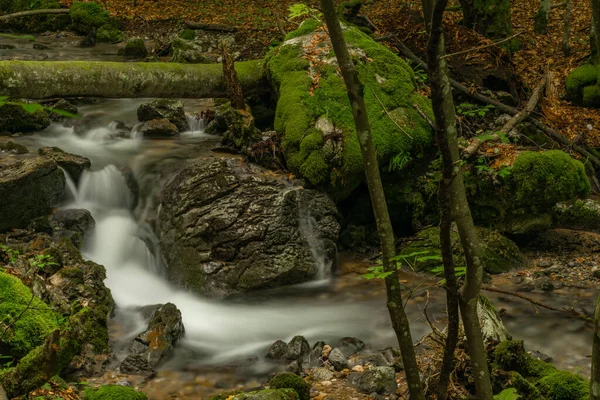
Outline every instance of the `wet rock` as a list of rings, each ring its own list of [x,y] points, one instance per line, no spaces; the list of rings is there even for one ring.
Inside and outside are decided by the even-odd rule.
[[[182,321],[181,313],[174,304],[169,303],[154,306],[147,329],[136,337],[131,346],[131,355],[138,355],[148,361],[149,365],[154,367],[167,360],[172,353],[175,345],[179,339],[183,337],[185,330]]]
[[[273,360],[284,360],[287,352],[287,343],[281,340],[277,340],[277,341],[273,343],[267,352],[266,356],[264,356],[268,359]]]
[[[360,351],[365,348],[365,343],[359,339],[351,337],[346,337],[341,339],[339,345],[336,347],[341,350],[342,354],[346,357],[348,357],[351,355]]]
[[[297,400],[298,396],[296,392],[292,389],[270,389],[266,390],[263,390],[240,394],[239,394],[232,398],[232,400]]]
[[[548,278],[542,278],[536,282],[536,287],[544,291],[551,291],[555,289],[555,286],[553,282]]]
[[[67,153],[57,147],[45,147],[38,150],[38,154],[41,156],[47,157],[53,160],[62,168],[67,172],[74,182],[78,182],[84,170],[90,169],[91,161],[87,158],[69,153]]]
[[[132,201],[131,208],[134,209],[136,208],[139,201],[140,191],[138,182],[133,171],[130,167],[124,167],[120,167],[119,170],[125,179],[127,186],[131,193],[132,197]]]
[[[60,99],[54,103],[47,106],[49,110],[50,109],[58,110],[58,112],[46,111],[50,119],[55,122],[61,121],[68,117],[61,114],[62,111],[66,112],[70,114],[77,115],[78,111],[77,107],[68,101],[64,99]]]
[[[374,367],[367,370],[353,380],[353,384],[361,391],[364,393],[392,394],[396,392],[397,387],[394,368],[390,367]]]
[[[93,27],[92,29],[80,43],[80,47],[94,47],[96,44],[96,40],[97,32],[96,27]]]
[[[149,363],[147,359],[139,355],[134,355],[130,354],[122,361],[119,367],[120,372],[124,374],[138,375],[147,376],[153,376],[156,372]]]
[[[541,259],[536,261],[536,266],[542,268],[548,268],[554,265],[554,261],[553,260],[549,258],[544,258],[546,259]]]
[[[168,99],[157,99],[146,103],[141,104],[137,111],[137,114],[139,121],[144,122],[150,121],[156,119],[167,119],[172,124],[176,126],[179,132],[187,131],[190,128],[184,111],[184,106],[182,102],[178,100]]]
[[[79,136],[84,136],[90,131],[96,129],[106,126],[108,115],[102,111],[98,111],[85,114],[80,118],[74,122],[73,129],[75,134]]]
[[[294,374],[298,375],[302,374],[303,371],[302,362],[298,360],[293,360],[295,361],[292,361],[285,367],[285,371]]]
[[[181,38],[177,38],[172,42],[171,47],[172,61],[178,63],[189,63],[193,64],[204,63],[215,63],[217,58],[208,54],[204,53],[202,47],[192,41],[189,41]]]
[[[125,57],[130,58],[143,58],[147,57],[149,53],[146,47],[144,40],[140,38],[135,38],[128,41],[123,49],[118,52]]]
[[[158,138],[170,138],[174,137],[178,135],[178,128],[167,119],[165,118],[161,118],[159,119],[155,119],[145,122],[139,129],[138,133],[144,137],[157,139]]]
[[[62,210],[52,215],[51,220],[54,230],[55,238],[57,239],[65,237],[70,238],[76,247],[80,248],[83,243],[83,239],[86,233],[93,229],[95,226],[95,221],[89,211],[84,209],[69,209],[65,210]]]
[[[557,227],[590,231],[600,233],[600,202],[592,199],[586,199],[584,200],[577,200],[571,203],[558,203],[554,209],[554,213]]]
[[[323,358],[322,356],[323,350],[326,344],[320,340],[314,344],[310,352],[303,362],[307,367],[322,366],[323,364]]]
[[[329,362],[332,364],[336,371],[341,371],[349,367],[348,362],[348,361],[341,350],[338,348],[334,348],[329,355]]]
[[[315,255],[326,268],[332,264],[339,230],[337,209],[332,201],[323,193],[298,187],[291,187],[280,181],[264,175],[262,169],[245,165],[235,159],[203,160],[178,173],[164,190],[162,208],[158,218],[158,229],[162,250],[168,266],[168,276],[171,281],[210,297],[225,297],[232,294],[304,282],[315,278],[319,268]],[[206,272],[204,266],[212,262],[220,262],[223,267]]]
[[[324,367],[320,367],[315,369],[312,373],[312,378],[317,381],[326,381],[330,380],[334,377],[333,372],[332,372],[328,369]]]
[[[0,219],[0,232],[14,228],[24,227],[33,219],[42,216],[47,215],[51,208],[64,197],[66,184],[64,175],[55,161],[47,158],[37,157],[39,158],[26,159],[0,169]]]
[[[310,351],[310,346],[307,340],[302,336],[297,336],[293,337],[291,341],[287,345],[286,358],[290,360],[300,360],[304,358]]]
[[[48,116],[44,111],[40,110],[30,113],[26,111],[21,105],[11,105],[8,104],[0,106],[0,136],[15,133],[29,133],[42,130],[49,126],[51,122]]]
[[[20,144],[11,141],[3,143],[0,143],[0,153],[19,154],[24,154],[28,153],[28,149],[24,146]]]

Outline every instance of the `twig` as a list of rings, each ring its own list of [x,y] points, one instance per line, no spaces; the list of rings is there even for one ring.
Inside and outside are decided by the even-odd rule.
[[[509,295],[520,298],[527,301],[536,306],[537,306],[554,311],[566,313],[569,312],[565,309],[561,309],[548,305],[542,303],[530,298],[515,292],[494,288],[487,286],[482,286],[481,289],[483,290]]]
[[[275,16],[277,23],[278,28],[283,38],[285,38],[287,34],[284,28],[282,21],[278,12],[277,11],[273,11],[273,15]]]
[[[427,308],[429,304],[430,298],[430,293],[427,289],[426,294],[426,301],[424,306],[423,313],[428,324],[432,330],[433,333],[443,340],[445,339],[445,335],[441,332],[440,332],[438,328],[434,326],[432,322],[430,320],[427,312]]]
[[[548,81],[548,76],[546,73],[534,90],[525,108],[517,114],[515,115],[496,133],[482,137],[476,137],[471,142],[463,151],[463,157],[468,159],[476,153],[483,143],[489,140],[495,141],[500,140],[501,135],[509,133],[514,127],[528,116],[535,108],[540,100],[543,98],[542,93]]]
[[[372,91],[374,95],[380,104],[384,111],[391,121],[395,124],[398,129],[402,131],[405,135],[411,139],[413,139],[399,124],[395,121],[387,110],[384,105],[379,98],[374,90],[374,89],[371,88]]]
[[[444,55],[444,56],[439,57],[440,60],[448,58],[454,56],[468,53],[473,52],[498,45],[508,41],[522,34],[524,32],[522,31],[511,36],[496,42],[486,45],[457,52]]]
[[[425,119],[430,126],[431,127],[434,129],[436,129],[436,127],[432,120],[423,112],[417,104],[413,104],[413,106],[417,111],[421,117]]]
[[[2,340],[8,331],[24,314],[30,307],[31,303],[32,303],[35,296],[33,293],[32,296],[29,302],[26,307],[3,331],[2,335],[0,335],[0,341]]]

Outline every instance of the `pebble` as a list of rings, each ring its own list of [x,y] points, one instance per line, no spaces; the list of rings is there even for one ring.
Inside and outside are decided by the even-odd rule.
[[[322,356],[326,358],[327,358],[332,350],[332,348],[331,346],[326,344],[323,348],[322,352]]]
[[[353,373],[354,372],[363,372],[364,370],[363,366],[359,365],[357,365],[352,368]]]
[[[541,259],[536,262],[536,266],[542,268],[547,268],[552,266],[553,264],[553,263],[552,259]]]
[[[329,386],[333,384],[332,383],[331,381],[323,381],[322,380],[321,385],[325,386]]]

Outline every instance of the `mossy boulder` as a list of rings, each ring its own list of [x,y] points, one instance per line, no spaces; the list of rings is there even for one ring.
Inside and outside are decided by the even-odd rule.
[[[189,63],[193,64],[204,63],[213,63],[215,60],[206,57],[202,50],[202,47],[190,40],[181,37],[175,39],[171,44],[170,53],[172,56],[172,61],[178,63]]]
[[[0,354],[19,358],[24,356],[36,347],[42,344],[48,334],[59,327],[58,316],[50,307],[33,295],[29,289],[18,278],[0,271],[0,330],[7,333],[0,340]]]
[[[107,11],[100,5],[94,2],[76,2],[71,7],[69,13],[71,17],[73,29],[83,34],[87,34],[92,31],[93,28],[99,28],[109,23],[110,21],[110,17]]]
[[[149,53],[146,47],[144,40],[141,38],[135,38],[128,41],[123,49],[118,52],[125,57],[130,58],[143,58],[147,57]]]
[[[92,388],[86,389],[83,393],[82,400],[146,400],[147,396],[143,393],[137,391],[130,387],[115,385],[106,385],[96,388]]]
[[[191,41],[196,39],[196,31],[191,29],[184,29],[179,35],[180,38],[186,40]]]
[[[0,136],[15,133],[29,133],[42,130],[50,125],[51,121],[46,112],[39,110],[32,113],[28,112],[20,104],[6,104],[1,106],[0,107]]]
[[[299,397],[299,400],[310,400],[310,385],[300,377],[298,375],[288,372],[285,373],[281,373],[273,377],[269,382],[269,387],[273,389],[286,389],[286,388],[295,390]]]
[[[566,86],[568,98],[576,105],[579,105],[589,107],[596,107],[600,106],[600,96],[598,96],[598,77],[600,70],[598,66],[591,64],[584,64],[571,72],[566,79]]]
[[[295,173],[304,177],[309,183],[326,189],[338,200],[347,197],[364,179],[363,162],[345,84],[338,71],[337,64],[328,38],[315,20],[308,20],[296,31],[289,34],[283,44],[271,51],[267,57],[267,66],[269,77],[279,97],[275,118],[275,130],[283,134],[283,149],[288,168]],[[429,100],[417,93],[414,72],[404,61],[384,46],[377,43],[357,28],[344,26],[344,34],[361,80],[365,87],[364,95],[380,166],[388,165],[392,161],[400,169],[420,157],[425,149],[433,144],[432,129],[420,115],[415,105],[432,118]]]
[[[589,393],[589,383],[583,378],[566,371],[556,371],[540,379],[538,383],[541,394],[548,400],[584,400],[588,399]]]
[[[240,394],[235,396],[230,400],[300,400],[298,394],[292,389],[270,389],[266,390],[262,390]]]
[[[600,232],[600,204],[598,201],[591,199],[587,199],[583,200],[579,199],[574,202],[557,204],[554,210],[554,214],[555,224],[559,227],[581,230]]]
[[[125,37],[123,32],[110,24],[106,24],[97,29],[96,38],[97,42],[112,43],[119,43],[123,41]]]
[[[524,262],[521,254],[516,244],[496,231],[484,228],[478,228],[483,244],[484,258],[483,262],[485,271],[492,274],[502,273],[522,266]],[[421,230],[407,246],[402,249],[399,254],[402,258],[402,264],[421,272],[430,272],[441,265],[440,230],[437,226]],[[454,262],[457,267],[466,265],[464,258],[464,253],[458,232],[452,231],[451,236]]]
[[[474,218],[478,225],[490,227],[504,233],[521,234],[552,227],[552,209],[558,203],[588,196],[591,188],[582,163],[558,149],[544,152],[523,152],[515,160],[512,167],[507,167],[491,175],[481,175],[470,170],[466,175],[467,190]]]
[[[0,152],[3,153],[20,154],[24,154],[28,153],[28,148],[20,144],[11,141],[3,143],[0,143]]]

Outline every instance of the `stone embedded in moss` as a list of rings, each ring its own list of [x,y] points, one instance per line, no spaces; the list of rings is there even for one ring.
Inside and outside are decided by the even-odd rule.
[[[600,204],[597,200],[589,199],[583,200],[579,199],[572,204],[566,203],[558,203],[554,209],[554,217],[557,225],[560,227],[590,231],[600,232]]]
[[[488,273],[495,274],[501,273],[522,266],[524,262],[518,247],[515,243],[493,230],[483,228],[479,228],[483,244],[484,259],[483,262],[484,268]],[[433,269],[441,265],[440,234],[439,228],[435,227],[431,227],[420,231],[409,245],[402,249],[399,255],[404,257],[403,265],[409,264],[410,267],[418,271],[429,272]],[[464,254],[458,233],[453,231],[451,233],[454,262],[457,267],[466,265],[464,258]],[[435,256],[435,258],[417,262],[417,258],[427,257],[428,256]]]
[[[100,5],[94,2],[75,2],[70,9],[70,13],[73,28],[77,31],[83,34],[87,34],[92,31],[93,28],[99,28],[110,22],[110,18],[108,12]]]
[[[592,85],[596,85],[598,81],[599,70],[597,66],[590,64],[584,64],[571,72],[566,79],[566,86],[568,98],[575,104],[578,105],[582,104],[583,98],[583,91],[585,87]]]
[[[548,400],[580,400],[587,399],[589,394],[589,382],[582,378],[567,371],[556,371],[541,378],[538,383],[541,394]]]
[[[523,340],[506,340],[497,345],[493,354],[493,368],[505,371],[516,371],[524,377],[538,379],[556,371],[556,368],[551,365],[533,357],[525,351]]]
[[[0,272],[0,330],[4,331],[8,326],[6,333],[0,341],[0,353],[16,357],[23,357],[37,346],[43,343],[46,335],[58,328],[58,315],[51,310],[48,306],[36,297],[32,297],[31,291],[17,277]],[[27,312],[23,313],[26,308]]]
[[[267,57],[268,74],[279,96],[274,125],[276,131],[283,133],[282,145],[288,168],[306,178],[311,184],[322,186],[338,199],[343,199],[364,180],[363,162],[345,84],[338,72],[334,55],[317,21],[308,20],[296,31],[289,34],[282,45],[272,50]],[[431,109],[429,101],[415,92],[414,73],[406,63],[388,49],[374,41],[355,27],[347,27],[344,34],[361,80],[365,87],[364,95],[375,144],[381,165],[386,165],[390,159],[400,154],[409,154],[410,161],[416,158],[424,149],[433,144],[431,128],[415,109],[414,104],[431,117]],[[314,47],[314,42],[321,49],[320,62],[310,65],[306,54],[307,50]],[[315,81],[310,77],[318,77]]]
[[[299,400],[310,400],[310,385],[300,377],[298,375],[288,372],[285,373],[281,373],[273,377],[269,382],[269,387],[273,389],[284,389],[286,388],[295,390],[299,397]]]
[[[83,400],[146,400],[147,396],[143,393],[137,391],[130,387],[115,385],[106,385],[94,389],[90,388],[85,390],[83,393]]]
[[[110,24],[103,25],[97,30],[96,39],[98,42],[113,43],[118,43],[124,41],[125,36],[123,32]]]

